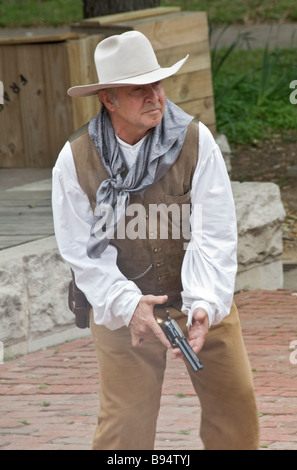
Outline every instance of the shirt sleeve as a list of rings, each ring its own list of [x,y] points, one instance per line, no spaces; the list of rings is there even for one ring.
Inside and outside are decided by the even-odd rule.
[[[199,155],[197,166],[193,178],[191,192],[191,239],[185,253],[182,269],[182,281],[183,289],[182,296],[184,313],[188,315],[188,326],[191,326],[193,311],[199,307],[204,308],[208,314],[210,325],[218,324],[229,314],[233,298],[236,273],[237,269],[237,227],[235,207],[231,186],[225,163],[219,148],[208,129],[200,122],[199,127]]]
[[[60,153],[53,171],[52,180],[52,205],[56,240],[62,258],[67,262],[74,272],[77,286],[83,291],[93,308],[95,324],[103,325],[112,330],[128,325],[142,295],[138,287],[121,273],[116,264],[117,252],[115,246],[109,245],[100,258],[92,259],[88,257],[86,249],[93,217],[93,213],[87,196],[83,191],[78,182],[70,144],[67,142]]]

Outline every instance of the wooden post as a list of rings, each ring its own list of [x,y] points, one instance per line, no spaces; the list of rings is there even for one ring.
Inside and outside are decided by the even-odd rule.
[[[49,168],[53,166],[60,150],[71,133],[78,127],[97,113],[100,107],[97,98],[86,98],[83,102],[74,100],[67,95],[67,89],[73,85],[94,82],[98,80],[94,64],[93,54],[96,46],[105,36],[99,35],[83,37],[72,33],[68,35],[60,35],[18,38],[12,38],[0,40],[0,79],[4,85],[4,103],[0,108],[0,168],[21,168],[25,167],[44,168]]]

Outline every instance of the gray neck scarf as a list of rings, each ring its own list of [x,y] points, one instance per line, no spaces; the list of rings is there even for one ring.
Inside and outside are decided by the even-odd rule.
[[[100,112],[89,124],[89,134],[101,158],[103,164],[110,177],[101,183],[96,193],[96,207],[94,213],[94,218],[87,247],[88,257],[93,258],[99,258],[101,254],[107,247],[115,232],[116,227],[125,212],[130,200],[130,194],[140,194],[162,178],[179,156],[185,139],[188,125],[194,119],[166,98],[165,111],[161,123],[150,130],[143,142],[136,160],[128,172],[123,176],[126,166],[124,158],[114,132],[109,115],[105,107],[102,107]]]

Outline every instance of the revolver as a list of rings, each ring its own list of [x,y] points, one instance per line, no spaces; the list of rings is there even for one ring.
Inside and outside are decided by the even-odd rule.
[[[158,323],[164,332],[166,336],[170,342],[173,348],[179,347],[184,356],[191,366],[195,372],[199,370],[203,369],[203,365],[196,355],[187,341],[181,329],[175,320],[170,318],[170,313],[166,309],[167,319],[164,321],[159,318],[156,319]]]

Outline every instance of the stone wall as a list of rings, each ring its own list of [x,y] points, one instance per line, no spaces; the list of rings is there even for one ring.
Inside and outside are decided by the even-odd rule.
[[[67,292],[70,279],[70,270],[60,257],[55,241],[55,237],[51,236],[40,240],[0,251],[0,344],[3,343],[5,359],[18,354],[23,354],[82,336],[89,335],[91,331],[78,329],[74,324],[74,318],[67,305]],[[285,216],[278,186],[272,183],[236,183],[232,183],[237,214],[239,239],[238,248],[238,273],[236,281],[236,290],[260,288],[267,289],[276,289],[282,287],[282,265],[281,261],[282,245],[282,222]]]
[[[8,358],[17,354],[24,354],[90,333],[78,329],[73,322],[73,313],[68,309],[67,300],[67,289],[71,278],[69,269],[60,256],[57,249],[55,238],[53,236],[33,242],[21,245],[1,251],[0,260],[0,338],[4,346],[4,357]]]
[[[283,281],[283,270],[281,258],[282,252],[282,223],[285,217],[285,211],[281,199],[279,187],[273,183],[263,183],[247,182],[245,183],[233,182],[232,187],[236,207],[238,231],[238,270],[236,282],[236,290],[261,288],[274,290],[282,287]]]

